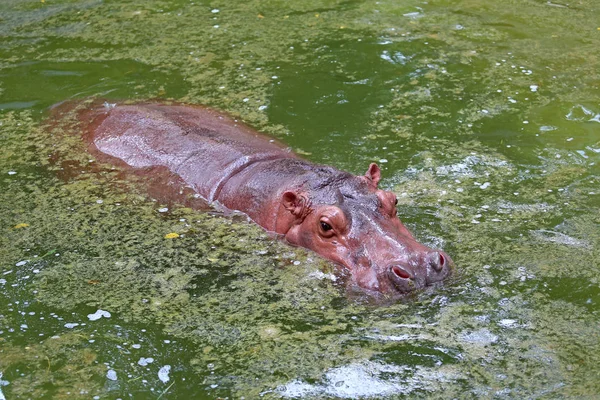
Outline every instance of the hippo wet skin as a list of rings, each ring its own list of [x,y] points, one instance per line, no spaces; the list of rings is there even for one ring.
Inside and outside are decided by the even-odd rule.
[[[160,167],[179,179],[183,185],[210,203],[217,202],[229,209],[241,211],[265,229],[281,235],[291,244],[307,248],[332,261],[348,271],[353,283],[364,289],[391,295],[409,292],[442,280],[449,275],[453,267],[451,258],[441,250],[433,250],[418,242],[397,217],[395,193],[377,189],[381,169],[372,163],[364,176],[356,176],[329,166],[315,164],[300,158],[275,141],[224,115],[204,107],[175,104],[169,105],[150,103],[130,105],[104,105],[80,114],[90,151],[136,169],[151,169]]]

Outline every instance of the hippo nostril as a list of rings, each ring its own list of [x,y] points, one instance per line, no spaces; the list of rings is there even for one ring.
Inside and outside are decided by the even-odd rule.
[[[399,277],[403,279],[412,279],[411,275],[408,272],[401,268],[397,266],[392,266],[391,269],[394,274]]]
[[[437,253],[431,255],[430,260],[430,264],[433,269],[437,272],[441,272],[446,264],[446,259],[442,252],[435,252]]]

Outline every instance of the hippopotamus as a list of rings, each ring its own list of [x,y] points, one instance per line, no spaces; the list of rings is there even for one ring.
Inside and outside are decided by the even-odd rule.
[[[224,114],[202,106],[152,103],[134,104],[105,104],[82,114],[86,139],[91,150],[136,169],[164,168],[197,196],[227,209],[240,211],[266,230],[280,235],[288,244],[304,247],[331,261],[345,271],[353,284],[367,291],[393,295],[407,293],[441,281],[450,275],[454,265],[451,259],[443,250],[430,248],[418,242],[397,216],[397,198],[394,192],[378,189],[382,170],[372,162],[363,176],[357,176],[330,166],[316,164],[301,158],[277,141]]]

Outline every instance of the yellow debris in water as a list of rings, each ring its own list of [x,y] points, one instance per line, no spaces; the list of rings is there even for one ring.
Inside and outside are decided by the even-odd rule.
[[[166,239],[171,239],[178,238],[180,235],[178,233],[172,232],[167,234],[163,237]]]
[[[15,224],[14,229],[18,229],[27,227],[30,225],[26,223],[20,223],[16,225]]]

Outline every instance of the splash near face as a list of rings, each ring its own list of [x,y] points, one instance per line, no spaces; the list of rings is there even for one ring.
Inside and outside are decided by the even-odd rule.
[[[352,282],[363,289],[389,294],[407,293],[445,279],[451,272],[453,264],[449,256],[441,250],[435,250],[417,242],[397,217],[396,195],[377,188],[382,173],[376,164],[371,164],[364,176],[356,176],[328,166],[314,164],[299,158],[279,143],[220,113],[199,106],[147,104],[94,107],[80,115],[90,151],[101,159],[133,168],[148,176],[159,175],[162,183],[153,195],[171,198],[178,194],[184,197],[194,193],[211,203],[218,203],[229,209],[242,211],[265,229],[282,235],[289,244],[305,247],[334,262],[349,273]]]

